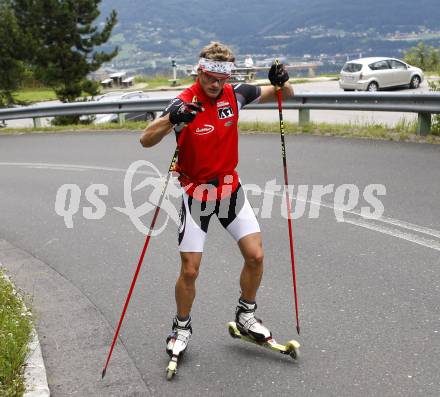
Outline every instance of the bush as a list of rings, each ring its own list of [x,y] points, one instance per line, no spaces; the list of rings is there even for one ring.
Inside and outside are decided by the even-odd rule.
[[[52,119],[51,124],[55,126],[59,126],[74,125],[79,124],[80,120],[80,116],[78,115],[67,115],[63,116],[57,116]]]
[[[420,42],[416,47],[412,47],[406,51],[404,51],[404,61],[412,65],[420,68],[425,71],[438,72],[440,68],[440,60],[439,49],[432,46],[426,46],[424,42]]]

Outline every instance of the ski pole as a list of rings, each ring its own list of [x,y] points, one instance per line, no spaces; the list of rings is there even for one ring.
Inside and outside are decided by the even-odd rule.
[[[102,380],[106,373],[107,368],[112,355],[113,350],[115,346],[124,317],[134,289],[137,278],[141,268],[146,251],[148,247],[152,232],[154,228],[165,194],[171,175],[178,157],[179,145],[177,145],[169,168],[167,177],[163,187],[159,201],[156,207],[150,227],[142,250],[136,270],[132,280],[130,288],[127,296],[125,302],[121,316],[115,333],[113,339],[111,346],[104,368],[102,372]]]
[[[146,251],[148,247],[152,232],[154,228],[165,194],[171,175],[178,158],[179,148],[182,141],[183,134],[180,134],[177,140],[177,145],[168,170],[168,174],[162,190],[160,198],[155,210],[151,224],[142,250],[135,273],[132,280],[128,294],[126,298],[121,316],[115,333],[112,342],[110,350],[107,357],[105,365],[102,372],[102,380],[104,377],[115,346],[124,317],[134,289],[137,278],[141,268]],[[197,97],[193,96],[192,104],[197,102]]]
[[[280,126],[281,146],[283,165],[284,170],[285,192],[287,209],[288,221],[288,227],[290,247],[290,251],[292,271],[293,284],[295,305],[296,317],[296,327],[298,335],[300,334],[299,315],[297,291],[296,280],[295,263],[294,258],[294,245],[292,228],[291,209],[291,205],[289,192],[288,188],[289,184],[288,181],[287,162],[286,153],[285,136],[283,116],[282,109],[282,91],[281,87],[277,86],[275,87],[277,94]],[[277,60],[274,62],[279,66],[279,61]]]

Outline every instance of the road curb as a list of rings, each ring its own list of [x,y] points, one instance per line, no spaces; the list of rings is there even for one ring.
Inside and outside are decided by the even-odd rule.
[[[31,353],[27,359],[24,376],[25,376],[26,391],[23,397],[50,397],[50,392],[47,381],[46,367],[45,367],[38,335],[34,328],[33,337],[29,345],[29,350]]]
[[[35,327],[38,331],[39,339],[51,394],[59,396],[72,395],[95,397],[148,396],[152,393],[121,340],[114,352],[111,376],[101,379],[102,367],[110,345],[114,331],[112,327],[96,305],[77,287],[66,277],[48,264],[40,260],[27,251],[19,248],[0,238],[0,262],[7,264],[7,272],[19,289],[32,296],[33,314],[36,319]],[[32,394],[25,397],[46,397],[46,394]],[[41,389],[34,388],[34,392],[42,392]],[[37,347],[36,360],[39,355]],[[30,366],[30,370],[37,369]]]
[[[37,332],[33,323],[32,338],[28,345],[29,354],[24,365],[24,374],[26,390],[23,397],[50,397],[50,392],[47,381],[46,369],[42,354]],[[13,286],[14,290],[16,290],[16,286],[12,281],[7,274],[3,273],[3,278]],[[7,270],[3,263],[0,261],[0,269]],[[19,295],[23,303],[24,304],[22,297]]]

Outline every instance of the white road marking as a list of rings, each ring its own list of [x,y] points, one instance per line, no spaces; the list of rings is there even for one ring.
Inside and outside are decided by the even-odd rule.
[[[359,220],[345,219],[344,222],[365,228],[402,239],[411,242],[421,245],[425,247],[440,251],[440,241],[437,241],[412,234],[413,233],[403,232],[398,229],[385,226],[381,226],[365,220]]]
[[[82,168],[78,168],[55,166],[48,167],[46,166],[23,166],[23,168],[36,169],[47,169],[54,170],[69,171],[73,171],[82,172],[87,171],[86,169]]]
[[[293,199],[333,210],[336,210],[362,218],[360,219],[348,219],[344,218],[344,223],[351,224],[398,238],[429,248],[440,251],[440,242],[432,239],[428,239],[414,233],[418,233],[431,236],[440,239],[440,231],[411,223],[387,217],[383,217],[375,219],[363,218],[360,211],[352,210],[347,210],[331,203],[320,202],[299,198],[294,196]],[[18,166],[39,169],[64,170],[79,171],[93,170],[115,172],[127,172],[127,169],[108,167],[69,164],[39,163],[13,162],[0,162],[0,166]],[[267,191],[265,189],[264,194],[272,194],[280,197],[284,197],[284,193]],[[414,232],[412,233],[404,232],[396,228],[388,227],[391,225]],[[151,175],[155,175],[153,172],[139,171],[138,174]],[[379,225],[376,223],[382,223],[386,225]]]
[[[354,215],[361,218],[360,220],[356,219],[348,219],[344,217],[343,222],[351,224],[405,240],[422,246],[440,251],[440,241],[425,238],[413,233],[403,232],[395,228],[390,228],[387,224],[393,225],[414,232],[436,237],[440,239],[440,231],[413,224],[388,217],[374,218],[364,218],[359,211],[345,209],[333,204],[300,198],[293,196],[293,199],[311,204],[317,205],[328,209],[341,211],[347,214]],[[272,194],[284,198],[284,192],[276,192],[264,191],[265,194]],[[384,226],[375,224],[377,222],[385,223]]]
[[[303,201],[317,205],[334,210],[336,209],[345,213],[355,215],[361,217],[365,220],[369,220],[376,221],[400,227],[409,230],[433,236],[434,237],[440,238],[440,231],[417,225],[407,222],[383,216],[379,218],[364,218],[358,210],[348,210],[344,209],[340,206],[329,203],[312,201],[313,200],[304,200],[300,198],[294,198],[299,201]]]
[[[425,227],[416,225],[403,221],[397,220],[395,219],[382,216],[379,220],[379,221],[394,225],[403,228],[411,230],[425,234],[430,235],[434,237],[440,238],[440,231]]]
[[[69,164],[45,163],[37,163],[15,162],[0,162],[0,166],[16,166],[34,169],[42,169],[61,170],[80,171],[95,170],[100,171],[119,172],[126,173],[128,169],[108,167],[96,166],[81,165]],[[136,173],[155,176],[153,172],[139,171]]]

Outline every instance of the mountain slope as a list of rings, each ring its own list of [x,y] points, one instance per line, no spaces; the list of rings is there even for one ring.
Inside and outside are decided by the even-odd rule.
[[[440,6],[438,0],[420,0],[416,3],[400,0],[358,2],[343,0],[301,0],[283,0],[273,1],[255,0],[251,2],[240,0],[233,1],[195,0],[191,2],[184,2],[176,0],[155,1],[149,0],[104,0],[101,7],[103,17],[109,14],[111,9],[117,9],[120,22],[114,32],[113,44],[123,45],[122,58],[126,56],[135,57],[138,52],[168,56],[193,57],[201,46],[214,39],[224,41],[241,53],[264,53],[269,54],[283,52],[290,55],[315,54],[323,53],[373,51],[383,48],[392,52],[415,44],[410,42],[384,42],[384,36],[397,31],[404,32],[417,32],[429,29],[436,30],[440,19]]]

